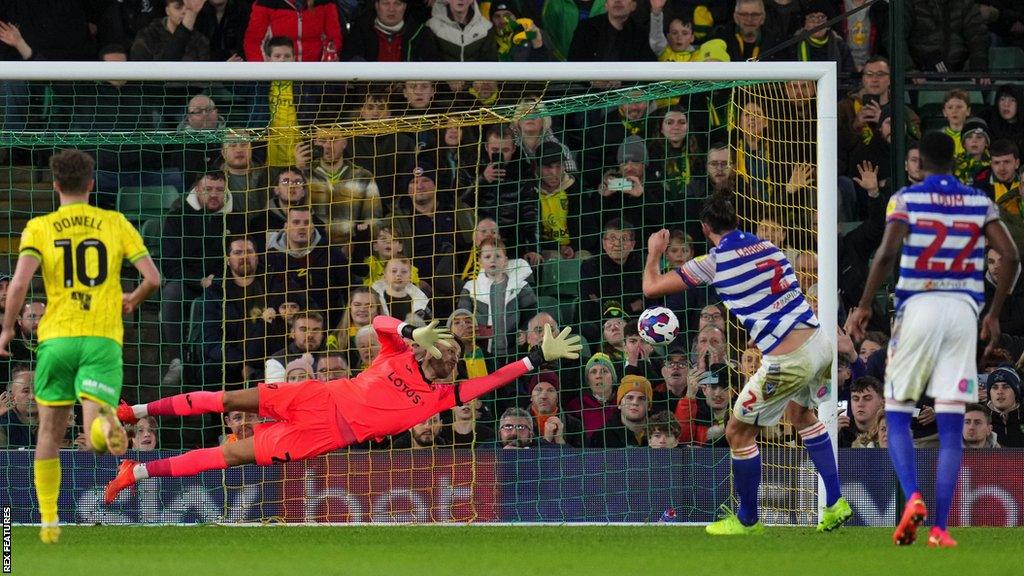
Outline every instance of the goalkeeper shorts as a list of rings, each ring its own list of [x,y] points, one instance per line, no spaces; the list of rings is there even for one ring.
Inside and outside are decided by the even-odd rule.
[[[270,418],[276,421],[257,425],[253,433],[256,464],[267,465],[311,458],[356,443],[356,437],[327,390],[325,383],[311,380],[297,383],[265,383],[258,386],[259,417]]]

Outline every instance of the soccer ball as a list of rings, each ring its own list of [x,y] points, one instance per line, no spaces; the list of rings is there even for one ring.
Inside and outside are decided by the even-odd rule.
[[[645,341],[653,345],[667,345],[675,339],[679,329],[679,322],[673,311],[664,307],[652,307],[645,310],[639,317],[637,326],[640,337]]]

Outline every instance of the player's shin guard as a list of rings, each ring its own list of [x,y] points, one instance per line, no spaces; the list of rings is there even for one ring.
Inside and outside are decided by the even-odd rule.
[[[761,460],[758,448],[756,444],[750,446],[731,450],[735,489],[740,501],[740,505],[736,515],[742,524],[749,526],[755,524],[758,520],[758,494],[761,477]]]
[[[917,481],[916,462],[910,426],[914,404],[910,403],[887,401],[885,415],[887,426],[887,435],[888,449],[893,466],[901,485],[904,494],[909,496],[919,491]]]
[[[822,480],[826,490],[826,506],[833,506],[842,495],[836,461],[832,448],[830,437],[823,423],[818,422],[798,432]]]
[[[220,391],[213,392],[199,391],[163,398],[146,404],[146,415],[155,416],[184,416],[199,415],[209,413],[224,413],[224,392]]]
[[[936,402],[936,419],[940,442],[940,448],[936,476],[936,504],[934,520],[934,526],[942,530],[946,530],[950,510],[959,475],[963,451],[962,446],[962,440],[964,416],[964,403],[945,404]]]
[[[43,524],[54,524],[58,521],[57,504],[61,480],[61,466],[58,458],[35,460],[33,471],[35,488],[39,505],[41,520]]]
[[[137,480],[147,477],[171,477],[192,476],[208,470],[223,469],[227,468],[226,462],[222,448],[218,446],[209,448],[192,450],[181,455],[149,462],[141,465],[144,470],[136,470],[135,476]]]

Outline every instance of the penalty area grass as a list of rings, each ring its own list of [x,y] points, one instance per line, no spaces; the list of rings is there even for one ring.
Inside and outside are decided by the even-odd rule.
[[[40,544],[35,526],[15,526],[12,535],[12,573],[16,575],[90,576],[169,575],[273,575],[308,576],[372,574],[453,575],[551,575],[715,574],[778,574],[786,576],[840,574],[1008,575],[1024,573],[1024,529],[998,528],[959,528],[951,532],[961,545],[955,549],[928,549],[926,529],[912,547],[896,548],[890,541],[891,529],[846,527],[832,534],[816,534],[812,528],[770,528],[762,537],[709,537],[701,527],[664,525],[636,526],[300,526],[231,527],[217,526],[65,526],[58,545]]]

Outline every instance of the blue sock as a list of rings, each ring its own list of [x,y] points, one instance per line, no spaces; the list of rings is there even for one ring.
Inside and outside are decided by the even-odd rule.
[[[887,433],[888,449],[893,466],[905,495],[908,499],[913,493],[919,492],[917,481],[915,455],[910,426],[911,426],[911,413],[887,410],[885,414],[887,425]]]
[[[826,506],[832,506],[841,496],[841,489],[835,456],[832,449],[830,438],[827,432],[823,432],[822,434],[813,438],[804,440],[804,444],[824,484],[826,492]]]
[[[964,414],[939,412],[935,415],[940,439],[940,448],[936,476],[936,512],[934,518],[934,526],[946,530],[950,510],[959,475],[963,451],[962,446],[962,437],[964,418]]]
[[[761,477],[761,459],[756,445],[749,448],[743,449],[738,452],[749,457],[738,459],[736,452],[733,452],[732,462],[734,478],[734,486],[740,501],[740,505],[737,515],[742,524],[749,526],[755,524],[758,520],[758,494]]]

